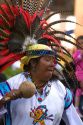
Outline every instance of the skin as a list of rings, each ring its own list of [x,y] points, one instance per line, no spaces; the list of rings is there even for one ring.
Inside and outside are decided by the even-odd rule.
[[[77,42],[78,45],[83,48],[83,39],[79,39]]]
[[[54,57],[52,56],[42,56],[37,64],[36,65],[33,61],[32,63],[32,67],[34,67],[30,70],[30,74],[32,78],[32,79],[34,82],[37,88],[41,88],[42,84],[46,84],[47,80],[48,82],[50,78],[51,78],[54,71],[54,65],[55,67],[54,62]],[[36,70],[33,70],[34,69]]]
[[[77,42],[77,46],[78,45],[82,48],[83,48],[83,39],[79,39]],[[79,48],[83,56],[83,49],[81,49],[78,47],[78,50]]]

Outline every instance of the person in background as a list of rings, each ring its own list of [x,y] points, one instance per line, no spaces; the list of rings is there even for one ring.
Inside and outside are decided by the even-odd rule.
[[[82,120],[83,120],[83,74],[82,76],[83,72],[79,72],[77,73],[76,74],[77,78],[79,82],[79,86],[76,90],[75,97],[75,104],[74,104],[77,111]]]
[[[77,39],[77,45],[78,45],[77,49],[73,55],[73,57],[76,69],[75,68],[75,73],[77,73],[79,71],[83,71],[83,36],[79,36]],[[81,47],[81,48],[80,49],[80,47]]]
[[[77,45],[79,45],[77,48],[77,49],[73,55],[74,63],[75,61],[75,72],[77,79],[79,83],[79,86],[76,91],[75,98],[75,106],[77,111],[81,118],[82,120],[83,118],[83,100],[82,102],[83,98],[83,49],[80,48],[83,48],[83,36],[82,35],[78,37],[77,40]]]

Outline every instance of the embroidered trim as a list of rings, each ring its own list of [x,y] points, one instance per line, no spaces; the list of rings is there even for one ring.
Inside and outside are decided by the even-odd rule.
[[[65,99],[65,109],[66,109],[71,105],[73,100],[71,91],[67,88],[66,91],[66,95],[64,101]]]
[[[40,123],[40,125],[45,125],[45,120],[48,120],[53,121],[53,114],[49,115],[48,114],[48,110],[46,106],[47,105],[41,105],[36,108],[34,106],[34,109],[31,109],[30,116],[31,117],[35,120],[33,120],[33,125],[37,125],[35,124]]]
[[[41,103],[47,96],[49,94],[51,88],[51,82],[48,82],[48,84],[42,89],[42,93],[41,94],[37,91],[37,88],[35,93],[35,95],[38,101],[39,102]],[[29,77],[29,75],[28,76],[26,75],[25,71],[24,74],[28,81],[32,82],[32,80],[31,77]],[[27,73],[28,74],[28,73]],[[27,77],[26,76],[27,76]]]

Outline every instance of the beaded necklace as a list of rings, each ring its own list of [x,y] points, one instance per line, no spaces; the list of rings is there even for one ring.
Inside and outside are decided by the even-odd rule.
[[[41,87],[41,91],[42,89],[41,93],[39,92],[37,86],[36,89],[35,95],[39,103],[41,103],[48,95],[50,91],[51,87],[51,82],[46,83],[48,84],[43,84]],[[24,74],[28,81],[33,82],[34,84],[34,82],[31,77],[29,73],[26,74],[25,72]],[[39,87],[39,89],[40,89],[40,88]]]

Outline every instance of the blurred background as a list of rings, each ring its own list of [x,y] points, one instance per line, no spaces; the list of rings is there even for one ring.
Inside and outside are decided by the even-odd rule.
[[[67,23],[57,24],[55,27],[55,25],[52,27],[58,30],[64,31],[69,34],[70,34],[75,38],[76,38],[80,35],[83,35],[83,26],[79,26],[82,25],[83,25],[83,0],[68,0],[70,1],[66,0],[53,0],[53,1],[50,6],[51,11],[56,13],[55,15],[51,17],[48,21],[51,22],[57,20],[59,20],[64,19],[73,21],[78,23],[81,25],[78,25],[74,23]],[[10,67],[3,72],[5,75],[6,73],[7,78],[11,77],[11,76],[15,75],[23,70],[20,67],[20,61],[18,61],[15,63]],[[75,50],[74,46],[68,43],[66,43],[63,41],[61,41],[62,45],[67,48],[70,51],[71,55]],[[0,3],[4,2],[2,1],[4,0],[0,0]],[[73,42],[75,42],[74,39]]]

